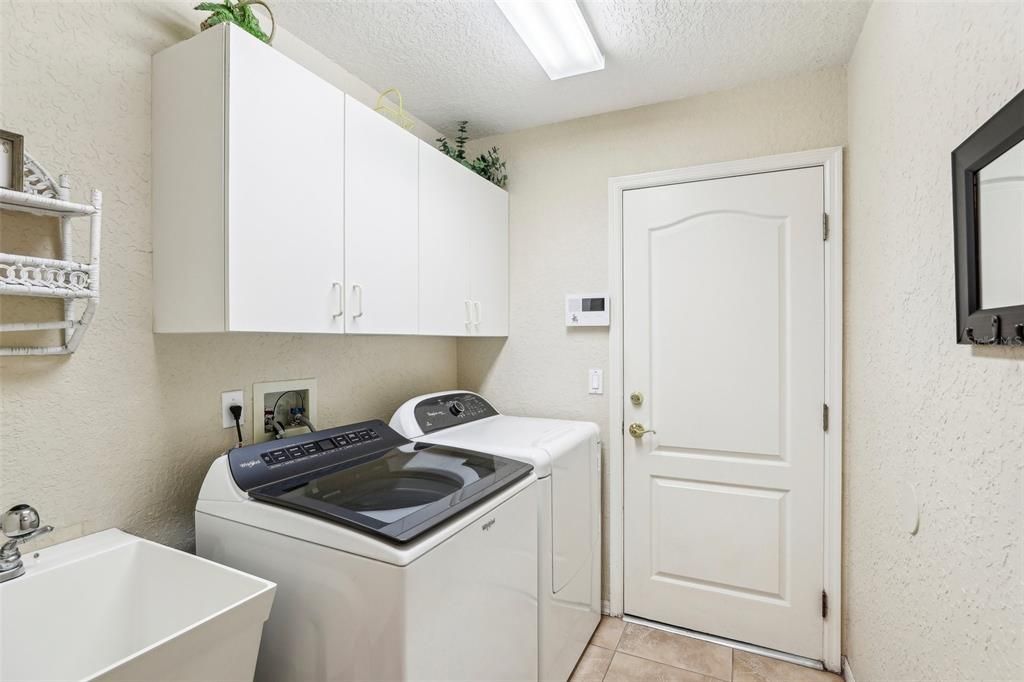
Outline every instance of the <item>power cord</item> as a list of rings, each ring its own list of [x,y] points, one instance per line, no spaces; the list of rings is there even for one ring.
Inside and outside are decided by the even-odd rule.
[[[241,405],[229,405],[229,410],[234,419],[236,430],[238,443],[238,447],[242,447],[244,441],[240,425],[240,421],[243,409]]]
[[[286,395],[294,393],[298,398],[300,406],[304,409],[304,400],[300,391],[293,389],[281,393],[275,401],[272,409],[273,415],[273,419],[276,420],[277,411],[279,403]]]
[[[281,393],[275,401],[271,411],[271,426],[274,431],[274,439],[281,439],[285,437],[285,428],[277,418],[278,407],[281,401],[286,395],[294,393],[297,397],[299,402],[299,408],[294,408],[289,412],[292,418],[292,422],[298,422],[304,424],[313,433],[315,430],[309,420],[301,416],[305,409],[304,400],[301,392],[295,389],[291,389]]]

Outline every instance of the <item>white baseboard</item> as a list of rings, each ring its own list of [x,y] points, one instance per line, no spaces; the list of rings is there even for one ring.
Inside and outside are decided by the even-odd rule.
[[[607,615],[611,615],[610,606],[610,601],[605,599],[601,601],[601,608],[602,614]]]
[[[845,681],[846,682],[856,682],[850,666],[849,659],[844,655],[842,658],[842,675]]]

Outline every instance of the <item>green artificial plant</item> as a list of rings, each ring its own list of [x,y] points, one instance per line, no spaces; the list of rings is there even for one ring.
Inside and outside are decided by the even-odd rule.
[[[271,37],[263,31],[258,19],[248,2],[244,0],[226,0],[222,2],[203,2],[196,6],[195,10],[212,12],[200,25],[203,31],[225,22],[234,23],[263,42],[270,43]]]
[[[467,132],[468,128],[468,121],[460,121],[457,129],[458,133],[452,145],[446,137],[437,138],[438,148],[441,152],[454,159],[499,187],[503,188],[507,185],[506,162],[499,157],[499,149],[496,145],[473,159],[467,159],[465,149],[466,144],[469,139]]]

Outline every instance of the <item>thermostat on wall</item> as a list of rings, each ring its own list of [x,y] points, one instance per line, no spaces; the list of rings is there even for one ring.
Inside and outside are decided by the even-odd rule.
[[[609,297],[605,294],[583,295],[566,295],[566,326],[609,326],[610,322],[609,311]]]

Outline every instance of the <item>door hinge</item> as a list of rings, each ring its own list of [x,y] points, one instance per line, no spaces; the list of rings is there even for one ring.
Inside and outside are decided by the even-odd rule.
[[[822,423],[823,431],[828,432],[829,428],[829,406],[826,404],[822,404]]]
[[[823,213],[822,218],[822,229],[823,241],[827,241],[829,237],[829,217],[827,213]]]
[[[826,592],[822,590],[821,597],[822,599],[821,608],[822,619],[827,619],[828,613],[828,596]]]

